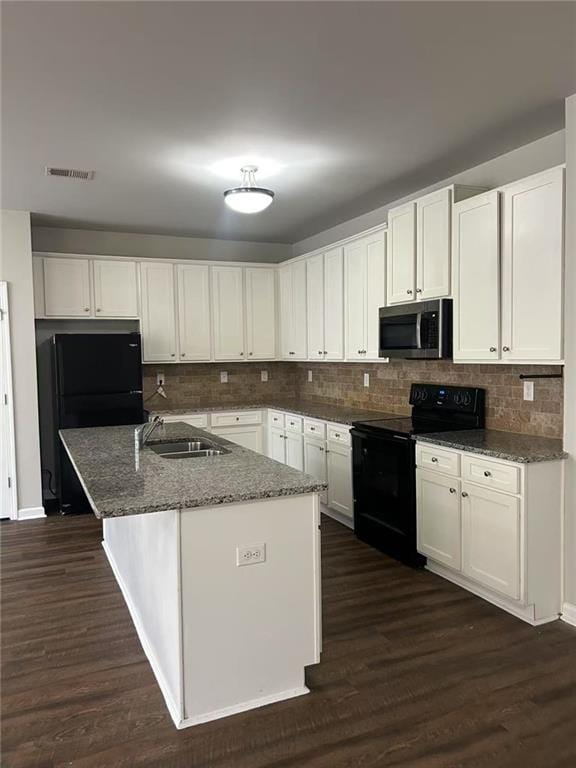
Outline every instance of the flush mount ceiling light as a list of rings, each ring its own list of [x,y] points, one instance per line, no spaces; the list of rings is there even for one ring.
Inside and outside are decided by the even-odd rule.
[[[248,214],[258,213],[268,208],[273,201],[274,197],[274,192],[269,189],[257,186],[255,179],[255,174],[258,170],[257,166],[251,165],[246,165],[241,168],[242,178],[240,186],[225,191],[224,196],[226,204],[232,209],[237,212]]]

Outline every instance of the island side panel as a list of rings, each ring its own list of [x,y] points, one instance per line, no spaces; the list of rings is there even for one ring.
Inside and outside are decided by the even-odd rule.
[[[180,513],[174,510],[120,517],[104,518],[103,523],[104,538],[103,546],[129,609],[141,642],[158,682],[173,720],[177,726],[181,724],[183,713],[181,634],[180,573],[179,553]]]
[[[185,725],[190,725],[306,693],[304,668],[319,661],[321,640],[320,611],[319,510],[317,493],[182,511],[181,544]],[[237,547],[266,545],[266,562],[237,566]]]

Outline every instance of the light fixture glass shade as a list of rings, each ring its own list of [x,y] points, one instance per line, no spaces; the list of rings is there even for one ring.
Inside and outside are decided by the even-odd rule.
[[[270,206],[274,198],[274,192],[269,189],[256,186],[255,181],[255,173],[258,169],[254,166],[246,166],[241,169],[242,175],[242,179],[241,186],[224,191],[225,202],[234,211],[247,214],[251,214],[261,212]]]

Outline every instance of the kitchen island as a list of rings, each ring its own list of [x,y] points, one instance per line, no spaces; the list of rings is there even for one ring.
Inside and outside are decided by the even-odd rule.
[[[162,426],[144,448],[139,447],[133,426],[62,430],[59,434],[96,516],[103,520],[103,545],[176,727],[182,728],[307,693],[303,669],[319,661],[321,642],[319,517],[318,495],[326,486],[307,475],[213,435],[179,422]],[[170,443],[208,443],[217,455],[170,456]]]

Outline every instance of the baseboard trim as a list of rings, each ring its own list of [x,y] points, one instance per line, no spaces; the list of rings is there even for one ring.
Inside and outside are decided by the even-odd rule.
[[[46,517],[44,507],[40,506],[38,507],[20,508],[17,512],[17,520],[25,520],[36,519]]]
[[[576,627],[576,604],[568,602],[564,602],[562,605],[562,612],[560,618],[565,622],[571,625]]]
[[[553,621],[557,621],[559,617],[558,613],[542,618],[535,618],[535,608],[534,604],[524,605],[519,604],[493,593],[489,590],[475,583],[464,576],[428,559],[426,569],[433,573],[442,577],[452,582],[501,609],[533,626],[539,626]]]
[[[183,720],[183,713],[182,709],[173,698],[170,689],[159,664],[152,646],[148,639],[146,632],[120,573],[114,556],[104,540],[102,545],[107,558],[123,596],[131,617],[144,652],[151,666],[163,696],[170,715],[176,727],[181,729]]]

